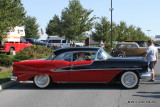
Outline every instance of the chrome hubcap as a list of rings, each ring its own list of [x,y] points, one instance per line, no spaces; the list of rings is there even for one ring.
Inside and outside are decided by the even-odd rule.
[[[41,75],[37,77],[37,83],[40,85],[45,85],[48,81],[48,79],[46,75]]]
[[[126,74],[128,75],[125,75],[123,80],[126,85],[130,86],[134,84],[136,80],[134,76],[135,75],[130,74]]]

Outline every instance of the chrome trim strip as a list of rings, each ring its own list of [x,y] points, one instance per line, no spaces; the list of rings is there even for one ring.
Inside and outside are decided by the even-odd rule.
[[[74,71],[90,71],[103,70],[141,70],[143,68],[107,68],[105,69],[74,69],[66,70],[58,69],[60,70],[55,70],[55,72],[61,72]]]

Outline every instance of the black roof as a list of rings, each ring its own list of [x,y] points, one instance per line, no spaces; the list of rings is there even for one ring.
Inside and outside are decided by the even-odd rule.
[[[74,51],[97,51],[102,47],[70,47],[68,48],[61,48],[57,49],[54,51],[52,52],[56,55],[58,55],[65,52]]]

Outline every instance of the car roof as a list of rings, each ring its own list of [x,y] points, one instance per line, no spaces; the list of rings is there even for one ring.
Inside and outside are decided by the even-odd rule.
[[[56,55],[58,55],[65,52],[74,51],[98,51],[98,50],[102,48],[100,47],[70,47],[68,48],[61,48],[57,49],[54,51],[52,52]]]
[[[123,42],[121,43],[117,43],[120,44],[138,44],[135,42]]]

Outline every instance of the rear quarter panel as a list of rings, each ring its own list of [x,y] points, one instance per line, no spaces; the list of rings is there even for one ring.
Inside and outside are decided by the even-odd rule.
[[[66,61],[28,61],[28,62],[26,61],[24,62],[15,62],[13,66],[13,75],[18,77],[18,81],[24,81],[28,80],[33,77],[37,75],[44,74],[50,75],[52,77],[54,73],[54,71],[62,67],[69,66],[70,63]]]

